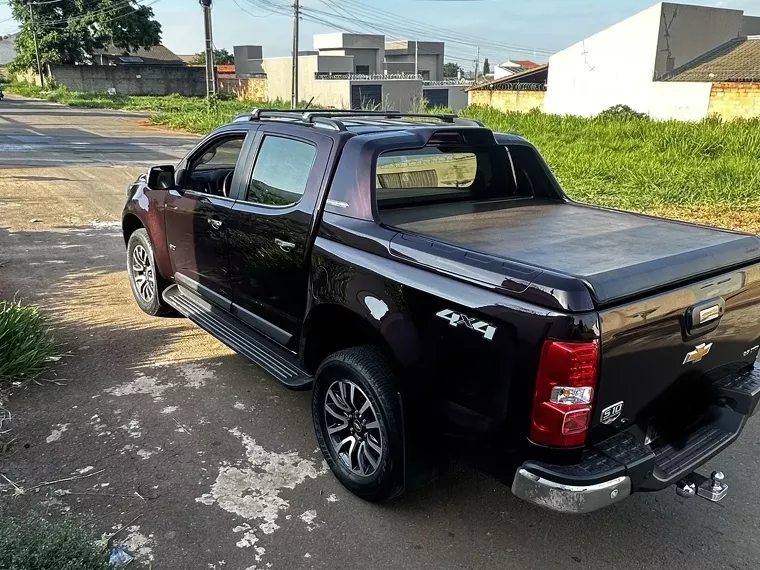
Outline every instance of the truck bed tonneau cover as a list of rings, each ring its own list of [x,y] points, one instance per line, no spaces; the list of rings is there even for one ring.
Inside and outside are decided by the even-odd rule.
[[[421,234],[458,246],[536,267],[561,273],[583,280],[599,305],[678,283],[698,276],[760,260],[760,238],[752,235],[703,227],[629,213],[558,201],[514,200],[495,203],[451,203],[431,207],[384,211],[382,217],[384,222],[399,229]]]

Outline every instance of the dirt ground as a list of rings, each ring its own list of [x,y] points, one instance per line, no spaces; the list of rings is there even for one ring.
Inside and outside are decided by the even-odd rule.
[[[13,415],[0,439],[13,442],[0,457],[0,471],[13,482],[0,481],[0,503],[16,511],[32,509],[54,516],[85,514],[106,534],[127,525],[119,537],[135,556],[137,568],[205,570],[396,568],[731,568],[738,570],[760,567],[757,472],[760,467],[760,430],[754,421],[738,443],[709,464],[724,469],[732,492],[719,506],[698,500],[683,501],[670,492],[634,496],[610,510],[575,518],[546,513],[514,499],[506,486],[464,467],[455,467],[432,484],[389,506],[366,504],[343,489],[326,470],[312,432],[309,394],[289,391],[182,318],[156,319],[143,315],[131,300],[118,220],[127,184],[149,163],[173,162],[193,145],[193,138],[138,126],[139,117],[121,113],[70,109],[45,103],[8,98],[0,106],[0,298],[39,303],[50,316],[64,355],[46,381],[15,392],[4,405]]]

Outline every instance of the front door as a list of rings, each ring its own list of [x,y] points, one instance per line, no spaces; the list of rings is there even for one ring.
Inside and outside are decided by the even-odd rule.
[[[313,217],[332,147],[332,139],[313,130],[279,124],[275,133],[272,126],[262,126],[257,137],[253,168],[246,184],[241,185],[239,199],[232,208],[234,219],[230,226],[230,263],[233,293],[233,311],[239,318],[282,345],[290,345],[299,330],[305,309],[307,294],[309,239]]]
[[[179,285],[193,290],[207,300],[229,310],[232,297],[229,270],[228,230],[231,210],[235,202],[231,192],[235,184],[239,184],[238,178],[246,159],[242,150],[246,140],[246,133],[225,133],[213,138],[194,152],[181,167],[182,171],[178,177],[179,188],[169,191],[166,202],[165,223],[169,251],[176,281]]]

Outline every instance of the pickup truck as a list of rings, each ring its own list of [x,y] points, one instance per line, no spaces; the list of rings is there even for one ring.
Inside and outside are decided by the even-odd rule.
[[[735,441],[760,401],[760,374],[755,367],[760,341],[760,237],[583,204],[569,199],[536,149],[520,136],[495,133],[478,122],[453,116],[359,111],[282,111],[257,109],[212,132],[177,165],[155,166],[130,186],[122,219],[131,288],[138,306],[149,315],[182,314],[293,390],[312,389],[312,415],[318,443],[330,468],[344,486],[364,499],[382,502],[402,494],[442,451],[459,449],[510,486],[517,497],[556,511],[581,514],[611,505],[634,493],[658,491],[673,485],[680,496],[721,500],[729,489],[722,472],[702,475],[695,470]]]

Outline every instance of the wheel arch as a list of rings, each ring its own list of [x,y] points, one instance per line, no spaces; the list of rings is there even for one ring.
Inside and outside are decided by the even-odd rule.
[[[329,355],[340,350],[353,347],[368,345],[377,346],[395,367],[400,365],[391,346],[381,332],[365,317],[344,306],[329,302],[319,304],[312,308],[305,321],[300,342],[300,351],[303,363],[309,373],[315,373],[321,362]]]
[[[137,230],[145,227],[141,220],[136,215],[131,213],[127,213],[122,220],[122,228],[125,245],[127,245],[132,234]]]
[[[163,217],[150,216],[141,210],[127,209],[122,216],[122,231],[126,247],[132,234],[139,229],[145,229],[154,251],[155,259],[159,275],[167,280],[173,280],[173,271],[165,237],[164,236]]]

